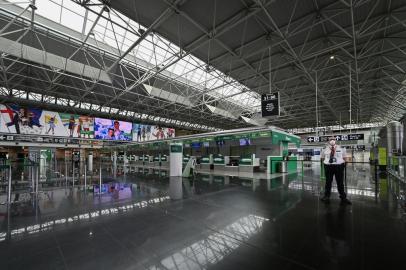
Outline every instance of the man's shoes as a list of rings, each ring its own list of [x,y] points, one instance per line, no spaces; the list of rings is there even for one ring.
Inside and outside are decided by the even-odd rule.
[[[351,201],[346,198],[342,199],[341,200],[341,205],[352,205]]]
[[[323,202],[327,204],[330,203],[330,198],[327,196],[323,196],[320,200]]]

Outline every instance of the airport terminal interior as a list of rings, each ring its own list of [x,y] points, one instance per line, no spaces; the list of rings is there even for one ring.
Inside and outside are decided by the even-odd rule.
[[[406,0],[9,0],[0,0],[0,269],[126,269],[157,269],[405,269],[406,233]]]

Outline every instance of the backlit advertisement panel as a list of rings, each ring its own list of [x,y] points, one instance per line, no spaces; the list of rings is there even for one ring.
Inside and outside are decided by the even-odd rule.
[[[94,121],[93,117],[76,115],[75,114],[59,113],[60,117],[63,124],[65,128],[67,136],[71,137],[86,138],[94,138]]]
[[[94,118],[94,133],[96,139],[113,140],[130,141],[132,140],[132,123],[123,121],[106,119],[102,118]]]
[[[133,141],[141,142],[148,141],[166,139],[175,137],[175,129],[173,128],[169,128],[156,125],[146,125],[137,123],[133,123]]]

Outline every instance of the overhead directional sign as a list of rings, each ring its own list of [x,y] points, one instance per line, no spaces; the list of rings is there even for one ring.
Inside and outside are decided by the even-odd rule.
[[[279,116],[280,114],[280,103],[279,92],[275,92],[277,93],[267,94],[263,94],[261,97],[261,101],[262,117]]]
[[[364,140],[364,134],[336,134],[338,135],[319,136],[311,136],[307,137],[307,142],[313,143],[314,142],[327,142],[330,137],[335,137],[336,141],[345,141],[360,140]]]
[[[348,140],[364,140],[364,134],[348,134]]]

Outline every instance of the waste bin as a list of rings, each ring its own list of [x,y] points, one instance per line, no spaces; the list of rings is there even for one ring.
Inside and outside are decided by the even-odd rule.
[[[278,172],[281,173],[286,173],[287,171],[287,161],[281,161],[278,165]]]

